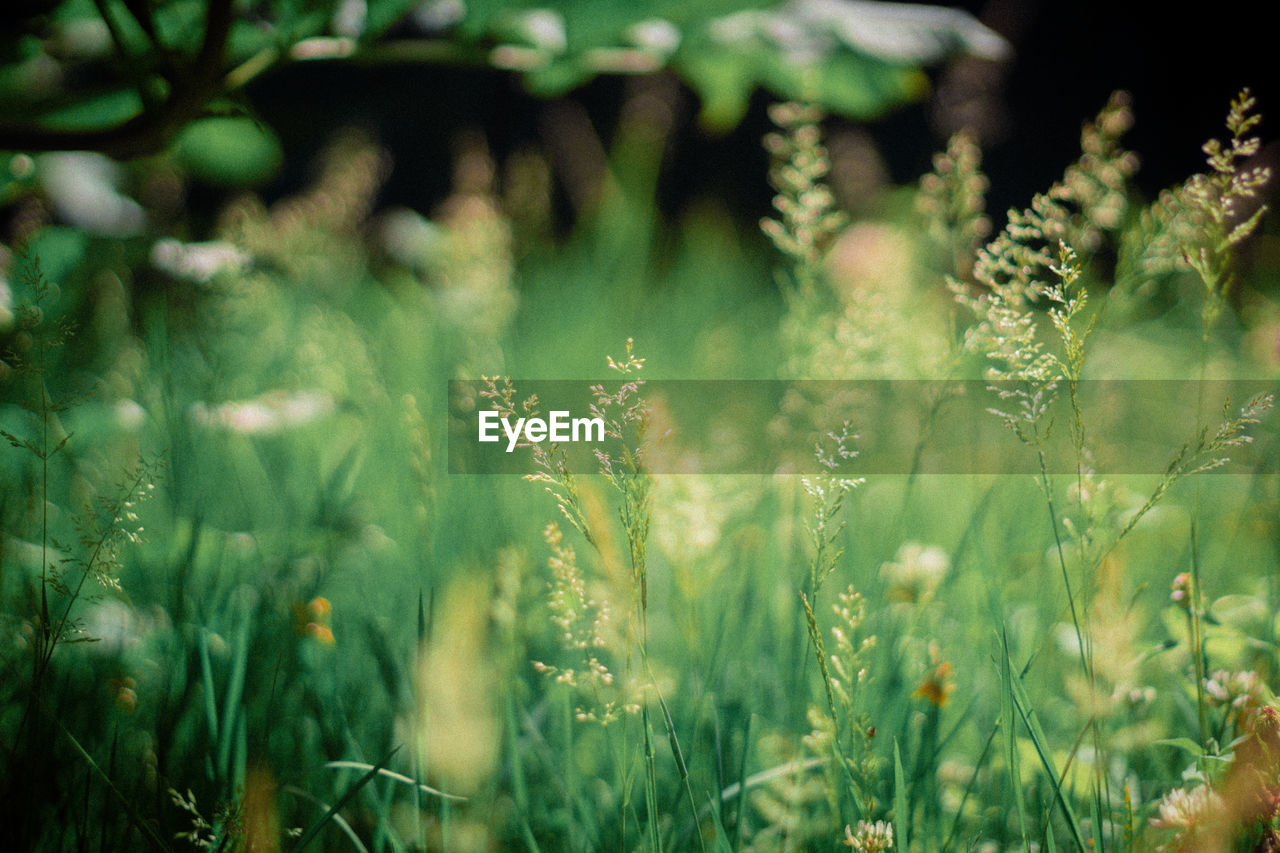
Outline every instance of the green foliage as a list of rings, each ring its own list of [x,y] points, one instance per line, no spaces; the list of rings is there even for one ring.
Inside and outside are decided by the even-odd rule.
[[[254,184],[273,171],[278,157],[269,131],[241,129],[258,143],[245,162],[231,163],[223,152],[229,125],[216,121],[254,112],[242,93],[246,83],[285,64],[320,60],[478,64],[520,73],[532,91],[547,98],[561,95],[601,74],[651,74],[668,68],[700,94],[705,124],[724,130],[741,120],[752,92],[762,87],[784,98],[806,98],[844,115],[867,118],[921,95],[926,87],[919,66],[964,49],[995,57],[1005,49],[999,38],[963,13],[927,7],[914,11],[867,4],[848,9],[810,0],[767,11],[760,0],[725,0],[622,2],[607,0],[511,3],[414,3],[402,0],[342,3],[337,0],[278,0],[250,5],[228,0],[95,0],[60,0],[28,10],[6,32],[0,45],[0,104],[8,118],[0,122],[0,150],[95,150],[126,158],[157,153],[171,146],[215,183]],[[406,21],[419,31],[408,37],[389,37],[387,33]]]
[[[1241,96],[1205,175],[1144,209],[1126,186],[1136,162],[1119,144],[1129,108],[1117,97],[1083,133],[1084,156],[984,248],[986,183],[973,142],[957,137],[930,175],[872,222],[847,223],[826,184],[831,165],[818,108],[784,105],[770,140],[778,215],[763,227],[780,253],[785,297],[769,293],[756,245],[713,211],[664,224],[647,198],[603,201],[560,243],[521,225],[483,146],[460,150],[455,193],[433,216],[376,209],[386,157],[359,135],[336,138],[309,186],[272,204],[241,195],[204,226],[177,210],[172,233],[104,234],[87,225],[34,226],[0,293],[0,478],[0,832],[13,849],[722,850],[1187,849],[1207,838],[1264,850],[1277,836],[1277,487],[1274,473],[1208,475],[1271,428],[1266,397],[1229,405],[1167,452],[1168,468],[1149,476],[1094,471],[1091,444],[1108,429],[1143,435],[1144,423],[1113,424],[1076,394],[1113,351],[1192,350],[1173,370],[1211,361],[1256,374],[1266,366],[1220,328],[1249,283],[1235,255],[1254,230],[1251,104]],[[817,445],[813,476],[655,475],[653,449],[667,425],[650,376],[831,378],[874,372],[885,352],[915,374],[993,370],[1025,393],[995,404],[1040,459],[1053,419],[1037,400],[1067,392],[1073,471],[1034,477],[857,475],[867,451],[802,398],[774,426]],[[610,439],[587,474],[545,442],[521,449],[526,478],[451,473],[448,380],[480,376],[469,403],[527,415],[544,404],[519,396],[522,376],[579,377]],[[1132,310],[1156,276],[1182,277],[1216,306],[1189,325]],[[565,63],[610,44],[643,9],[600,3],[581,30],[567,5]],[[198,3],[155,7],[155,38],[190,55]],[[332,25],[327,6],[280,6],[281,47]],[[481,45],[518,24],[518,11],[476,5],[459,34]],[[190,169],[218,166],[223,138],[200,140],[194,123],[177,144]],[[869,226],[890,283],[843,256]],[[736,12],[736,5],[660,5],[680,27]],[[128,29],[132,6],[106,4],[127,47],[151,38]],[[231,56],[269,49],[233,28]],[[213,135],[247,132],[247,118],[217,117]],[[139,164],[142,177],[173,178],[169,161]],[[70,4],[58,14],[90,18],[101,7]],[[1143,266],[1175,245],[1188,259]],[[400,15],[371,5],[381,28]],[[867,404],[860,418],[893,418]],[[62,154],[32,167],[65,168]]]

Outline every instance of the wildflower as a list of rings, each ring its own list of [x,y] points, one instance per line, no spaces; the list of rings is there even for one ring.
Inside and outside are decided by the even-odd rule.
[[[1158,815],[1150,820],[1152,826],[1161,829],[1171,829],[1177,832],[1179,841],[1186,835],[1205,825],[1223,806],[1221,798],[1206,785],[1202,784],[1190,791],[1180,788],[1172,790],[1163,797],[1158,805]]]
[[[336,403],[328,393],[313,390],[293,392],[273,391],[254,399],[228,402],[211,406],[201,402],[193,404],[190,411],[190,418],[198,425],[224,429],[244,435],[272,434],[292,428],[302,426],[329,415],[335,411]]]
[[[249,255],[228,241],[218,241],[184,244],[172,238],[163,238],[152,245],[151,262],[158,269],[177,277],[184,278],[200,284],[208,284],[217,276],[224,273],[235,275],[247,271],[251,260]]]
[[[145,423],[147,418],[147,412],[140,404],[131,399],[124,399],[116,402],[114,406],[114,414],[116,422],[122,429],[133,431],[140,429]],[[0,320],[4,319],[0,314]]]
[[[1218,670],[1204,680],[1204,690],[1211,703],[1218,705],[1227,705],[1244,713],[1257,708],[1262,704],[1264,688],[1257,673],[1253,671],[1229,672],[1225,670]]]
[[[132,678],[125,677],[118,679],[110,679],[109,683],[114,694],[114,701],[118,709],[126,713],[131,713],[136,709],[137,695],[135,690],[136,684]]]
[[[1185,609],[1190,609],[1191,600],[1191,577],[1189,573],[1183,572],[1174,577],[1170,599],[1175,603]]]
[[[855,830],[846,824],[843,844],[863,853],[879,853],[893,848],[894,844],[892,825],[883,821],[878,821],[871,823],[864,821],[859,821]]]
[[[575,709],[576,720],[608,724],[618,717],[618,703],[614,699],[600,700],[600,690],[614,687],[615,677],[595,651],[607,648],[606,634],[611,616],[608,601],[598,601],[590,596],[574,550],[571,545],[565,543],[559,526],[553,522],[544,529],[544,538],[554,554],[548,561],[553,577],[548,602],[552,622],[558,630],[563,651],[576,652],[579,664],[577,668],[559,667],[540,661],[532,661],[533,669],[558,684],[590,691],[600,706],[599,710],[580,708]]]
[[[634,24],[627,29],[626,34],[629,41],[642,48],[664,56],[674,52],[679,45],[681,38],[680,30],[671,22],[661,18],[652,18]]]
[[[941,548],[934,546],[925,546],[915,542],[908,542],[900,546],[894,560],[884,563],[881,568],[881,577],[889,584],[888,595],[891,600],[902,602],[922,602],[931,598],[949,569],[949,558]]]
[[[952,667],[949,662],[939,660],[939,654],[936,646],[931,646],[929,651],[932,665],[931,670],[919,687],[913,692],[912,696],[925,699],[938,708],[945,706],[954,687],[952,680]]]
[[[294,605],[293,612],[295,632],[300,636],[312,638],[325,645],[334,645],[335,639],[329,623],[332,610],[332,606],[327,598],[317,596],[304,605],[300,603]]]
[[[1156,698],[1157,692],[1155,688],[1149,686],[1141,687],[1124,684],[1116,684],[1111,697],[1113,702],[1124,703],[1131,711],[1151,706]]]
[[[39,157],[39,172],[45,193],[59,218],[94,234],[109,237],[129,237],[141,233],[147,223],[146,212],[140,204],[122,193],[119,188],[125,178],[122,166],[100,153],[69,151],[44,154]]]
[[[313,622],[307,624],[305,631],[306,636],[313,638],[325,645],[334,645],[336,641],[332,632],[329,626]]]

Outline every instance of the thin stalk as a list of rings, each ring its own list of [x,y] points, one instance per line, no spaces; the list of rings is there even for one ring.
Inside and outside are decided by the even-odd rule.
[[[111,526],[116,523],[127,502],[134,496],[149,473],[144,466],[140,470],[111,511],[108,526],[104,529],[96,542],[88,560],[84,563],[80,578],[67,603],[45,650],[45,659],[41,671],[48,667],[55,645],[60,641],[68,623],[71,611],[101,554],[111,534]]]
[[[1067,595],[1084,674],[1092,686],[1093,678],[1076,604],[1057,521],[1051,486],[1047,472],[1047,463],[1043,449],[1037,440],[1037,452],[1040,470],[1041,484],[1045,497],[1053,534],[1059,563]]]
[[[1200,564],[1198,553],[1198,526],[1196,517],[1193,513],[1190,528],[1192,569],[1191,574],[1190,604],[1188,615],[1195,675],[1199,732],[1203,763],[1210,742],[1207,703],[1204,684],[1206,676],[1206,667],[1201,619]]]
[[[1200,762],[1201,770],[1207,777],[1208,769],[1206,756],[1210,743],[1207,701],[1204,685],[1206,670],[1201,622],[1201,569],[1199,553],[1198,521],[1200,510],[1200,479],[1196,478],[1193,489],[1193,504],[1190,522],[1191,572],[1188,613],[1197,702],[1197,718],[1201,751]],[[1200,346],[1196,433],[1199,434],[1204,422],[1205,384],[1210,333],[1212,319],[1206,302]]]

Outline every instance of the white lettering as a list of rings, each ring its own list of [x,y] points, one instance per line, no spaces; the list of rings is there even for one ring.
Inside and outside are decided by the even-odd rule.
[[[604,419],[598,418],[575,418],[572,422],[572,441],[603,442],[604,438]],[[583,428],[584,436],[579,438],[579,427]],[[596,437],[592,437],[592,428],[596,430]]]
[[[489,430],[498,428],[498,421],[499,417],[496,411],[488,410],[479,412],[479,431],[478,442],[499,442],[499,436],[495,433],[491,435]]]
[[[559,443],[572,442],[603,442],[605,437],[605,425],[602,418],[572,418],[567,410],[555,410],[550,412],[549,420],[538,417],[516,419],[514,424],[506,417],[493,410],[478,411],[477,440],[483,443],[498,443],[504,434],[507,440],[506,452],[512,453],[521,442],[539,443],[548,440]]]
[[[507,418],[502,418],[502,426],[509,440],[507,450],[508,453],[513,452],[517,444],[520,433],[525,424],[526,419],[522,417],[517,420],[514,430]]]
[[[550,413],[549,432],[549,439],[554,442],[566,442],[570,440],[570,434],[568,430],[570,425],[569,412],[562,410],[554,410]]]

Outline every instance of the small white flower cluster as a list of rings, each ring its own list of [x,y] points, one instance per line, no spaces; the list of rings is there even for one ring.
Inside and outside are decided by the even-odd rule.
[[[293,391],[273,391],[251,400],[231,401],[214,405],[198,402],[192,405],[188,415],[196,425],[225,429],[243,435],[273,434],[305,425],[333,413],[336,407],[335,401],[325,392],[314,390]]]
[[[950,569],[949,557],[940,547],[923,545],[916,542],[907,542],[900,546],[894,559],[881,565],[880,573],[882,578],[888,585],[890,597],[895,600],[910,602],[922,602],[931,598]]]
[[[861,853],[878,853],[892,849],[894,845],[894,835],[892,827],[888,822],[878,821],[871,823],[864,821],[859,821],[855,830],[846,824],[843,844]]]
[[[1156,817],[1151,818],[1151,826],[1174,831],[1175,836],[1166,849],[1176,849],[1197,830],[1212,822],[1224,810],[1224,804],[1220,796],[1206,785],[1202,784],[1189,791],[1180,787],[1168,792],[1158,804]]]
[[[1251,670],[1235,672],[1218,670],[1204,680],[1204,690],[1209,701],[1215,705],[1226,706],[1244,712],[1256,709],[1265,702],[1266,689],[1257,672]]]

